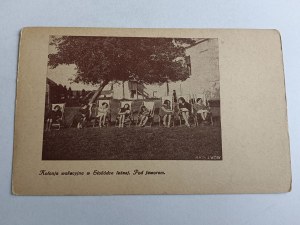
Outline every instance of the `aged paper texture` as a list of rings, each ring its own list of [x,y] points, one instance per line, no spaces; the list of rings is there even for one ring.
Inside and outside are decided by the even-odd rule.
[[[12,192],[17,195],[102,195],[125,194],[207,194],[230,193],[272,193],[287,192],[291,190],[291,172],[283,64],[280,33],[275,30],[193,29],[135,29],[89,28],[55,28],[36,27],[22,29],[20,38],[16,104]]]

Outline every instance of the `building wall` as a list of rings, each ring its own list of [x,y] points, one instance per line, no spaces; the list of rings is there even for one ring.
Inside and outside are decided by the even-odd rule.
[[[123,99],[123,98],[127,99],[137,99],[135,89],[136,91],[136,87],[133,85],[129,85],[128,81],[124,82],[124,97],[123,94],[123,86],[122,82],[117,83],[113,85],[113,98],[116,99]],[[131,90],[133,90],[134,90],[134,94],[133,98],[132,98],[131,94]],[[138,99],[143,99],[143,96],[139,94],[138,97]],[[140,85],[139,89],[140,91],[144,91],[143,90]],[[131,86],[131,89],[130,88]]]
[[[189,89],[194,92],[200,92],[200,93],[204,92],[208,93],[210,98],[216,99],[220,99],[220,83],[219,62],[219,58],[218,39],[208,39],[208,40],[200,43],[192,47],[187,49],[186,52],[190,57],[191,63],[191,76],[186,81],[182,82],[182,89]]]
[[[123,89],[121,81],[120,83],[117,83],[113,85],[113,98],[116,99],[122,99],[123,97]],[[127,82],[124,82],[124,98],[127,99],[131,96],[130,95]]]
[[[186,49],[186,54],[190,56],[191,66],[191,73],[190,77],[186,80],[182,82],[181,81],[169,83],[169,95],[172,95],[174,89],[178,95],[193,95],[206,93],[208,99],[220,100],[220,83],[219,64],[219,60],[218,39],[207,39],[207,40],[196,45],[192,47]],[[160,86],[156,85],[148,85],[147,87],[151,92],[155,91],[157,97],[167,96],[167,92],[166,83]]]

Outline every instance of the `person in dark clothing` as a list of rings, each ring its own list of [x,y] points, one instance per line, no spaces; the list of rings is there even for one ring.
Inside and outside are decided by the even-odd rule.
[[[77,114],[74,116],[73,120],[73,124],[76,124],[76,127],[79,129],[83,128],[85,125],[87,120],[88,120],[90,113],[89,106],[87,105],[83,105],[79,110]]]
[[[150,115],[150,111],[143,105],[142,107],[141,105],[141,109],[139,113],[140,122],[139,125],[140,126],[144,127],[146,124],[148,120]]]
[[[62,108],[58,105],[56,105],[53,110],[50,110],[46,123],[46,131],[50,131],[53,123],[61,123],[62,121],[62,114],[63,116],[61,109]]]
[[[126,103],[127,104],[123,104],[125,105],[121,108],[120,109],[118,113],[119,119],[119,127],[124,127],[124,125],[125,121],[129,119],[131,111],[130,106],[130,105]]]

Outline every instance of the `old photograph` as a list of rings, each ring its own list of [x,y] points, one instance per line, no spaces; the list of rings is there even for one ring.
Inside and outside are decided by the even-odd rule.
[[[67,36],[51,35],[49,39],[46,81],[44,126],[42,160],[222,160],[222,147],[221,132],[219,51],[217,38],[174,38],[90,36]]]
[[[203,194],[240,193],[269,193],[288,192],[291,188],[291,176],[282,52],[280,35],[275,30],[201,29],[130,29],[108,28],[23,28],[20,41],[15,122],[12,193],[20,195],[101,195],[124,194]]]

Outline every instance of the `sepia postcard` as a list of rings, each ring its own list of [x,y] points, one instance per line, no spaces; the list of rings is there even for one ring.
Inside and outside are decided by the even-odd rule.
[[[291,172],[282,50],[280,33],[275,30],[209,29],[145,29],[32,27],[22,29],[20,36],[15,123],[12,193],[18,195],[108,195],[131,194],[205,194],[238,193],[272,193],[289,192],[291,188]]]

